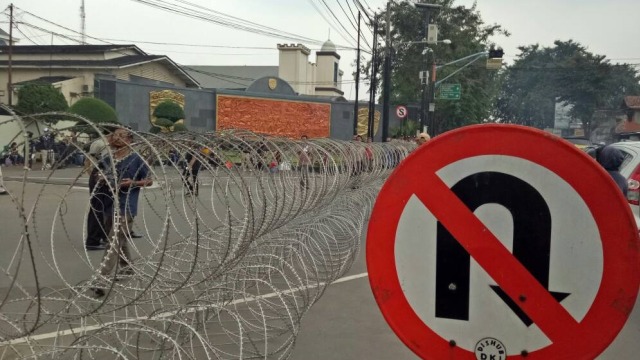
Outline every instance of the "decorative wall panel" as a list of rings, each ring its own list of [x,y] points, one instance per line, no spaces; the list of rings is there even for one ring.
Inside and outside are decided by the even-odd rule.
[[[310,138],[330,137],[330,126],[331,104],[254,98],[239,96],[217,95],[216,130],[235,129],[245,129],[260,133],[296,139],[305,134]]]

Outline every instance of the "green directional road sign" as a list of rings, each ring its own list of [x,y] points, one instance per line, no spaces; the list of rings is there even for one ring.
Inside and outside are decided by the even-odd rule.
[[[438,98],[442,100],[459,100],[461,97],[461,84],[441,84],[439,88],[439,94]]]

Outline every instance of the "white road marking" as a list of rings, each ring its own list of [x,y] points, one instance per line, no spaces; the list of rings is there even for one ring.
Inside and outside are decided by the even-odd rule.
[[[82,334],[109,326],[130,323],[143,320],[158,320],[174,316],[179,311],[172,311],[158,314],[152,317],[139,317],[126,319],[95,325],[78,327],[71,329],[23,337],[4,342],[0,342],[0,346],[14,345],[47,339],[74,334]],[[276,292],[267,294],[233,301],[224,306],[233,305],[279,296],[283,294],[288,294],[303,290],[326,285],[326,283],[317,283],[312,285],[295,288],[280,292]],[[367,272],[343,277],[338,279],[330,284],[336,284],[367,277]],[[181,313],[190,313],[198,311],[205,310],[210,307],[201,306],[192,308]]]

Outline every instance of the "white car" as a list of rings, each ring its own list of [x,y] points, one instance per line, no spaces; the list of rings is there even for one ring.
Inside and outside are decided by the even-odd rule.
[[[628,188],[627,199],[632,210],[634,217],[636,217],[636,223],[640,224],[640,208],[639,204],[640,200],[640,141],[625,141],[612,144],[610,144],[623,152],[625,157],[620,169],[621,174],[627,178],[628,184]]]
[[[0,195],[4,195],[8,194],[6,190],[5,188],[4,190],[3,183],[2,170],[0,166]]]

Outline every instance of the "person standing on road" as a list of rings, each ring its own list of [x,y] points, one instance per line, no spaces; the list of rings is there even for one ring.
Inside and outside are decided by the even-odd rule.
[[[599,164],[608,172],[621,190],[625,197],[627,196],[628,186],[626,178],[618,171],[624,160],[624,155],[622,151],[612,146],[605,146],[597,152],[596,159]]]
[[[107,236],[108,232],[106,219],[107,215],[107,211],[111,208],[113,201],[112,193],[107,188],[101,187],[97,189],[96,186],[101,177],[99,167],[95,166],[108,157],[109,151],[107,144],[101,136],[91,143],[88,156],[85,160],[85,169],[90,171],[89,179],[90,205],[89,213],[87,217],[87,236],[85,240],[85,249],[89,251],[94,250],[102,250],[106,249]],[[109,136],[110,131],[107,127],[104,132],[104,136]]]
[[[301,174],[300,183],[302,188],[308,189],[309,175],[309,169],[312,164],[309,144],[308,143],[308,135],[302,135],[301,138],[302,141],[301,148],[298,152],[298,160],[299,170]]]
[[[40,137],[41,153],[42,170],[50,169],[54,160],[54,155],[55,139],[53,134],[51,133],[49,128],[44,128],[44,134]]]
[[[202,156],[204,158],[208,158],[210,151],[207,147],[201,147],[198,154],[193,153],[192,151],[188,151],[185,157],[186,165],[182,175],[185,187],[187,187],[189,194],[194,194],[192,195],[198,196],[199,187],[198,182],[198,175],[202,164],[199,156]]]
[[[114,226],[110,226],[109,242],[100,267],[100,274],[104,277],[108,276],[116,267],[116,275],[133,275],[132,261],[128,246],[133,219],[137,214],[138,200],[141,188],[152,185],[153,181],[150,177],[149,168],[141,156],[132,150],[131,145],[133,138],[132,132],[125,128],[117,128],[109,138],[109,144],[113,151],[112,159],[108,158],[101,163],[104,169],[103,186],[110,184],[112,189],[117,193],[113,195],[118,197],[118,209],[112,207],[110,219],[119,221]],[[105,295],[104,289],[96,286],[93,291],[96,296],[100,297]],[[115,167],[115,173],[112,172]]]

